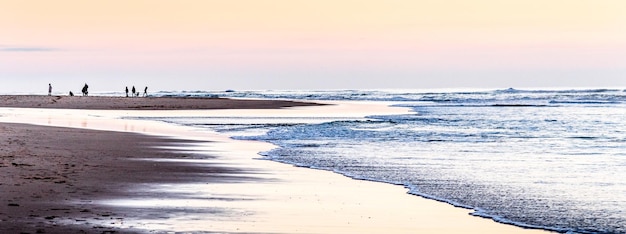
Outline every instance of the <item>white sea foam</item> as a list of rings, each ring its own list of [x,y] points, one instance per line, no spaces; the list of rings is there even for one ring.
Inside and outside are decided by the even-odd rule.
[[[620,89],[552,90],[528,90],[506,89],[493,91],[428,92],[359,90],[313,91],[182,92],[162,94],[176,96],[223,96],[227,97],[314,100],[334,100],[387,101],[391,104],[412,108],[412,114],[371,116],[365,119],[352,117],[328,118],[293,117],[277,118],[242,117],[236,120],[230,119],[222,124],[219,117],[174,118],[162,120],[224,132],[241,139],[268,141],[281,147],[262,154],[269,159],[305,167],[334,171],[358,179],[378,181],[408,186],[413,194],[476,210],[475,215],[525,227],[585,233],[603,232],[626,233],[626,181],[626,165],[623,151],[626,147],[626,93]]]

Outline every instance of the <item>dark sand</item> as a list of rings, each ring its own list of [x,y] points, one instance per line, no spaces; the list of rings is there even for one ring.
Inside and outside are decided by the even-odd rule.
[[[227,168],[218,166],[196,165],[189,163],[161,162],[133,160],[139,158],[190,159],[211,157],[206,155],[160,149],[154,147],[187,144],[192,142],[138,134],[16,124],[0,123],[0,194],[0,233],[129,233],[140,232],[139,229],[119,229],[110,227],[129,218],[154,217],[170,218],[167,210],[161,209],[155,210],[135,208],[115,208],[94,204],[93,200],[130,197],[140,198],[144,195],[132,191],[133,185],[153,183],[182,183],[186,182],[209,183],[251,182],[255,180],[243,168]],[[204,212],[219,215],[219,211]],[[159,195],[150,193],[150,198]]]
[[[54,96],[32,95],[0,95],[0,107],[37,108],[79,109],[118,110],[182,110],[205,109],[266,109],[290,107],[303,106],[314,106],[320,104],[282,100],[247,100],[237,99],[215,98],[179,97],[135,97],[131,98],[121,97],[91,96]]]

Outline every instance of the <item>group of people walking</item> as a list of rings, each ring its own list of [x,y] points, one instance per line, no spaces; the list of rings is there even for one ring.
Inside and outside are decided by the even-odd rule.
[[[81,91],[83,95],[84,96],[88,96],[88,90],[89,86],[85,83]],[[137,91],[134,85],[132,88],[130,91],[132,91],[131,95],[134,97],[138,97],[140,96],[140,92]],[[48,96],[51,96],[52,94],[52,88],[53,90],[51,83],[49,83],[48,92]],[[147,86],[144,88],[143,97],[147,97],[148,95],[147,90],[148,92],[148,88]],[[125,89],[126,97],[129,97],[129,90],[127,86]],[[69,96],[74,96],[73,92],[71,90],[69,93]]]
[[[137,91],[135,87],[136,86],[132,86],[132,96],[137,97],[141,96],[140,95],[140,92]],[[148,91],[148,87],[146,86],[144,90],[143,96],[146,97],[148,96],[147,89]],[[126,97],[129,97],[129,90],[127,86],[125,89]]]

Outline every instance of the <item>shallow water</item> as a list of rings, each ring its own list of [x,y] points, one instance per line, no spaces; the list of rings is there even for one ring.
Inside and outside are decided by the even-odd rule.
[[[156,118],[164,121],[223,132],[240,139],[250,139],[270,142],[281,147],[261,154],[268,159],[308,167],[330,170],[359,179],[388,182],[408,186],[413,194],[447,202],[459,206],[475,209],[474,214],[521,226],[567,232],[596,233],[626,233],[626,159],[626,93],[622,90],[597,89],[583,90],[509,90],[452,92],[368,91],[324,91],[194,92],[162,93],[158,95],[187,96],[216,96],[318,100],[338,100],[385,101],[411,109],[413,113],[403,115],[371,116],[365,119],[345,118],[269,117],[242,117],[234,120],[218,117],[172,118]]]

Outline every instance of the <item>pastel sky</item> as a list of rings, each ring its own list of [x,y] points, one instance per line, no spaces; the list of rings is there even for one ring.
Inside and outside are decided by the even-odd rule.
[[[46,92],[48,83],[52,83],[56,92],[79,91],[84,83],[89,83],[92,91],[121,91],[126,86],[149,86],[151,90],[344,89],[426,89],[435,88],[626,87],[626,1],[622,0],[116,0],[96,1],[74,0],[0,0],[0,93],[25,92]]]

